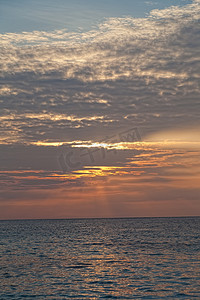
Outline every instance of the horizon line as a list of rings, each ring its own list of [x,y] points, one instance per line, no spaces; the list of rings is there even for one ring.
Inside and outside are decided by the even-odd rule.
[[[132,219],[157,218],[199,218],[200,216],[200,215],[186,215],[182,216],[144,216],[138,217],[140,216],[134,217],[80,217],[62,218],[28,218],[4,219],[0,219],[0,221],[29,221],[46,220],[93,220],[100,219],[98,220],[105,219]]]

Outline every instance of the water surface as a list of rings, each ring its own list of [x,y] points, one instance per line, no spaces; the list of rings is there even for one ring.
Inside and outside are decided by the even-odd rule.
[[[71,299],[200,299],[199,286],[199,263],[198,258],[200,253],[199,242],[199,232],[200,218],[196,217],[186,218],[143,218],[121,219],[90,219],[68,220],[36,220],[0,221],[0,270],[1,274],[0,287],[0,299]]]

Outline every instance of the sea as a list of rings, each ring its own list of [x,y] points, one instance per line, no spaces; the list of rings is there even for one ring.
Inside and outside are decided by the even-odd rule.
[[[0,221],[0,299],[130,299],[200,299],[200,233],[200,217],[181,217],[179,218],[141,218],[85,219],[39,220],[26,220]]]

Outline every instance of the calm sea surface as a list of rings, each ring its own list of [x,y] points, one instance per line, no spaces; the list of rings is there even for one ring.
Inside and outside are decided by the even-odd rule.
[[[200,266],[198,258],[200,254],[199,240],[200,218],[196,217],[186,218],[143,218],[121,219],[90,219],[68,220],[40,220],[0,221],[0,299],[79,299],[200,299],[199,274]]]

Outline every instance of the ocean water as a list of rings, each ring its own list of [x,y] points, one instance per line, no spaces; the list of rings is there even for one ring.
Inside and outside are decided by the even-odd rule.
[[[199,261],[200,253],[199,241],[200,217],[188,217],[186,218],[146,218],[112,219],[45,220],[34,220],[0,221],[0,299],[99,299],[200,299],[199,275],[200,267]]]

